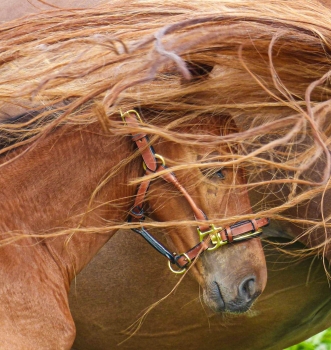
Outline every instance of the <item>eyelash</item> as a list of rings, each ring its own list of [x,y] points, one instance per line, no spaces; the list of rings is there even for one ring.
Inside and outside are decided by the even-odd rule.
[[[225,179],[225,175],[223,171],[224,169],[225,168],[221,168],[217,170],[205,168],[206,169],[201,169],[202,174],[207,177],[210,178],[214,176],[215,176],[222,180]]]

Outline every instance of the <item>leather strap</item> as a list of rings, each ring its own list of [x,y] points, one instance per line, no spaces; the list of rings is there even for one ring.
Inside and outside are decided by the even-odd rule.
[[[250,239],[258,236],[263,232],[258,230],[269,224],[269,218],[262,218],[260,219],[256,219],[238,222],[233,225],[225,227],[224,229],[219,232],[224,242],[232,243],[234,241],[234,237],[238,239],[235,241],[242,241],[246,239]],[[198,255],[209,248],[209,245],[205,239],[194,247],[185,253],[175,257],[176,265],[180,268],[184,268],[188,266]],[[252,233],[248,238],[239,239],[248,233]]]
[[[224,232],[227,239],[230,243],[234,241],[234,237],[243,235],[244,234],[250,232],[254,232],[258,231],[261,227],[267,226],[269,223],[269,219],[267,218],[263,218],[259,219],[254,219],[240,222],[235,224],[231,226],[227,226],[220,232],[222,233]]]
[[[140,152],[146,166],[150,171],[155,172],[157,168],[157,161],[155,157],[155,153],[153,148],[150,145],[149,140],[147,135],[142,133],[140,133],[131,136],[133,141],[135,142]],[[125,118],[125,121],[128,126],[133,127],[138,127],[139,125],[139,120],[138,120],[136,115],[132,113],[128,112]]]

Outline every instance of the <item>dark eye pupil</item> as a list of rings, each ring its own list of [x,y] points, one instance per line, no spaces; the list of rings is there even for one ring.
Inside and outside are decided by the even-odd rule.
[[[218,178],[223,179],[225,178],[225,176],[221,169],[219,169],[215,174]]]

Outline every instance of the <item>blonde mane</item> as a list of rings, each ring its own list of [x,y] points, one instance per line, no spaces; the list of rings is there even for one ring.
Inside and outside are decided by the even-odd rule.
[[[260,202],[255,207],[256,215],[291,221],[306,228],[308,233],[317,228],[331,228],[330,217],[324,215],[324,194],[330,187],[331,160],[329,151],[331,131],[329,117],[331,108],[330,95],[331,11],[316,1],[267,0],[262,3],[254,0],[224,1],[194,1],[189,2],[165,1],[160,4],[148,1],[116,1],[94,9],[74,10],[54,10],[7,23],[0,26],[0,130],[3,146],[1,154],[22,146],[32,147],[59,125],[83,125],[100,122],[106,132],[115,135],[127,135],[130,131],[121,121],[120,112],[136,108],[147,122],[139,128],[152,135],[181,143],[213,148],[223,144],[234,145],[237,151],[221,156],[208,166],[219,167],[219,160],[226,166],[244,167],[248,176],[248,187],[265,194],[278,191],[279,202]],[[231,116],[240,132],[226,132],[219,136],[182,133],[179,126],[184,123],[214,115]],[[321,216],[317,218],[309,217],[295,217],[285,214],[288,208],[306,204],[315,198],[321,202]],[[39,111],[31,118],[14,121],[14,117],[22,112]],[[177,164],[171,170],[204,166],[200,161],[194,164]],[[194,73],[194,68],[203,69],[198,78]],[[323,251],[324,244],[315,248]],[[263,169],[264,177],[259,177]]]

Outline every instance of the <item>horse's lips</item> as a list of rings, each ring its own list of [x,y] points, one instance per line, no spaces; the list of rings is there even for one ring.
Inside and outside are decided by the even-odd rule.
[[[216,281],[215,281],[205,290],[204,291],[204,300],[207,305],[215,312],[224,312],[225,310],[225,303],[223,298],[222,295],[220,287]]]

